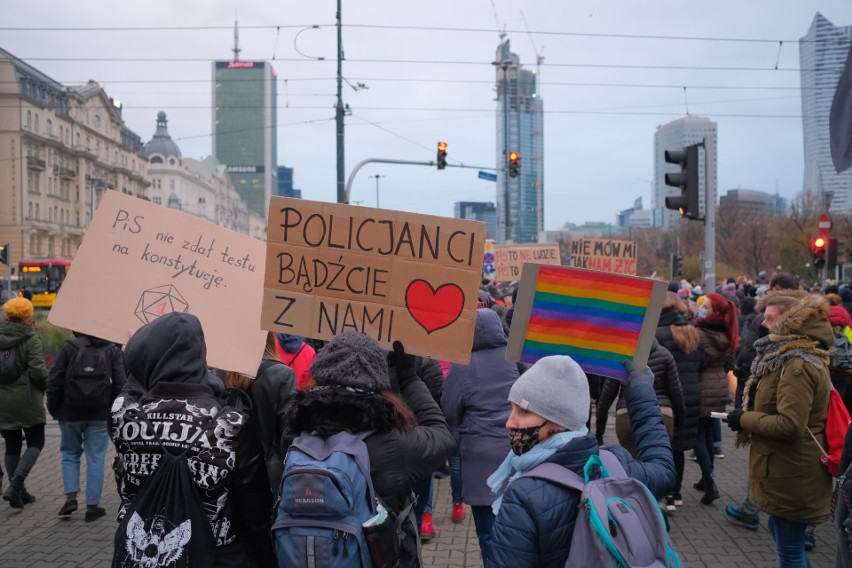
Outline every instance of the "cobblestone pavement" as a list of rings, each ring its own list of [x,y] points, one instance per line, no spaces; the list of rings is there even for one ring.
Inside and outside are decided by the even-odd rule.
[[[6,502],[0,502],[0,568],[107,568],[110,564],[115,523],[112,519],[118,501],[114,483],[108,474],[104,490],[104,503],[109,515],[92,523],[84,523],[81,509],[66,521],[55,515],[64,502],[59,462],[59,433],[56,422],[48,423],[46,447],[26,484],[38,501],[19,512],[11,509]],[[774,544],[766,528],[765,515],[757,532],[741,529],[728,522],[724,514],[724,504],[742,498],[744,487],[742,479],[746,471],[747,451],[733,449],[733,437],[727,429],[724,433],[726,458],[716,461],[716,476],[722,498],[712,506],[702,506],[699,501],[700,493],[690,486],[700,476],[696,462],[687,461],[684,495],[685,505],[673,515],[671,537],[684,566],[713,568],[732,567],[777,567]],[[436,481],[434,523],[439,535],[424,545],[424,560],[428,567],[477,567],[482,565],[477,539],[469,509],[463,523],[453,524],[450,519],[449,478]],[[817,546],[810,556],[813,568],[828,568],[834,565],[835,532],[827,523],[817,528]],[[605,441],[615,442],[614,430],[610,429]]]

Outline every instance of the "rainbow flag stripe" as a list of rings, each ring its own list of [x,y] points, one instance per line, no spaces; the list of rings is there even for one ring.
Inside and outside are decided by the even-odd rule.
[[[623,379],[628,378],[622,362],[634,357],[646,317],[654,288],[654,281],[639,278],[554,266],[539,266],[529,319],[524,337],[521,358],[523,362],[532,363],[545,356],[559,354],[568,355],[578,362],[586,372]]]

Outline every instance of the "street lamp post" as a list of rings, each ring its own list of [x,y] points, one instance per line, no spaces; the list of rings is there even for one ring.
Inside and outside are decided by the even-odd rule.
[[[379,208],[379,181],[382,177],[383,178],[387,176],[376,174],[368,177],[373,178],[376,180],[376,208]]]

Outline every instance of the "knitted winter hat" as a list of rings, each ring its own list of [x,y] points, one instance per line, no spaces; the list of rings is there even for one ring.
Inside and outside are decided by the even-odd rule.
[[[16,297],[6,302],[3,307],[6,317],[11,320],[25,321],[31,319],[33,312],[33,306],[30,301],[22,297]]]
[[[310,368],[310,372],[318,386],[347,386],[372,391],[388,390],[390,386],[389,372],[386,354],[373,339],[362,333],[349,332],[339,335],[324,346],[317,354]]]
[[[589,417],[590,401],[588,380],[584,372],[570,356],[549,356],[538,360],[533,366],[517,379],[510,391],[508,399],[522,408],[535,413],[553,423],[573,431],[584,428]]]

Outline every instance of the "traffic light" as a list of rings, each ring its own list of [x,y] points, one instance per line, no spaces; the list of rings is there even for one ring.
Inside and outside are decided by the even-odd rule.
[[[442,170],[446,168],[447,164],[446,160],[447,154],[446,150],[447,146],[447,142],[438,142],[437,149],[437,169]]]
[[[827,245],[826,262],[828,270],[833,270],[837,267],[837,263],[838,243],[837,238],[829,237],[827,240]]]
[[[666,185],[680,188],[682,194],[678,196],[670,196],[665,198],[665,207],[669,209],[678,210],[682,216],[692,219],[700,219],[699,198],[699,145],[692,145],[680,150],[666,150],[664,154],[665,163],[680,164],[680,172],[666,173],[664,177]]]
[[[7,242],[7,244],[0,246],[0,264],[9,264],[9,254],[10,246]]]
[[[513,178],[518,176],[520,172],[520,160],[521,158],[519,152],[511,152],[509,155],[508,173],[509,177]]]
[[[826,238],[822,236],[819,236],[812,239],[811,243],[812,263],[815,268],[822,268],[826,265],[827,257],[827,249],[828,242]]]
[[[682,276],[683,272],[682,271],[683,257],[677,254],[672,254],[672,276],[673,278],[677,276]]]

